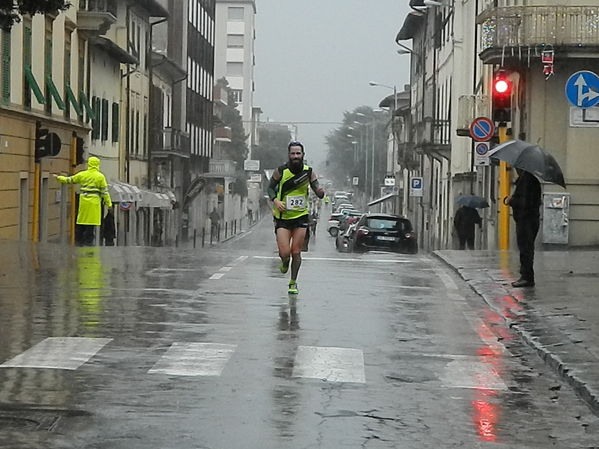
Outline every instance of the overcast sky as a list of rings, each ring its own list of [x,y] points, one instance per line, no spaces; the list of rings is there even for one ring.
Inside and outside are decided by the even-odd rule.
[[[394,39],[409,9],[407,0],[257,0],[255,65],[256,88],[254,105],[263,108],[262,121],[341,122],[344,112],[365,104],[375,109],[381,99],[393,92],[387,88],[368,86],[371,80],[392,86],[396,85],[400,92],[409,81],[409,55],[397,55]],[[325,136],[336,124],[305,125],[299,124],[298,129],[299,138],[306,145],[306,156],[315,166],[326,156]],[[282,152],[283,161],[287,155]]]

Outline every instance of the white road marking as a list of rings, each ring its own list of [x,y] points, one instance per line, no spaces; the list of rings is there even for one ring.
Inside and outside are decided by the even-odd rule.
[[[248,256],[241,256],[234,260],[235,261],[231,264],[234,266],[248,259]]]
[[[224,275],[224,273],[216,273],[212,275],[209,279],[219,279],[223,277]]]
[[[159,373],[178,376],[220,376],[226,364],[234,352],[237,346],[228,344],[204,343],[190,343],[176,342],[171,345],[167,351],[147,373]]]
[[[75,370],[84,364],[107,344],[113,339],[109,338],[58,337],[48,337],[31,348],[0,365],[0,368],[41,368],[54,369]]]
[[[445,387],[490,390],[508,390],[507,386],[501,378],[494,366],[490,363],[470,361],[466,360],[453,360],[446,365],[443,375],[440,378]]]
[[[357,349],[328,347],[299,346],[296,354],[293,372],[293,377],[297,377],[321,379],[332,382],[342,382],[365,383],[364,362],[363,352]]]
[[[233,268],[230,266],[226,266],[222,267],[219,271],[224,272],[228,272]]]
[[[473,314],[467,313],[465,311],[464,315],[466,319],[469,323],[473,330],[477,333],[479,337],[494,353],[507,354],[508,352],[503,344],[499,343],[496,336],[484,322],[484,321],[477,317],[473,316]]]
[[[188,272],[201,271],[200,269],[194,268],[166,268],[158,267],[160,268],[155,268],[148,271],[146,272],[148,273],[163,272]]]
[[[316,257],[310,257],[302,256],[302,260],[332,261],[353,262],[361,262],[384,263],[413,263],[417,260],[397,259],[374,259],[342,258],[338,258]],[[277,256],[252,256],[253,258],[258,259],[281,259]]]

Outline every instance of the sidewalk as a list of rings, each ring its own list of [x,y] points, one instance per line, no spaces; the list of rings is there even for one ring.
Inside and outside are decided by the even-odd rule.
[[[548,365],[554,369],[589,405],[595,413],[599,415],[599,251],[561,251],[549,252],[537,251],[535,255],[536,288],[518,289],[511,287],[510,282],[518,278],[518,252],[441,250],[433,253],[454,269],[493,310],[504,318],[510,327],[521,336],[526,343],[534,348]]]

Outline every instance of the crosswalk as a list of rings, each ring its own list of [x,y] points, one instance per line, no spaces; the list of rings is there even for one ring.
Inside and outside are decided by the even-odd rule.
[[[217,377],[222,375],[231,359],[239,349],[236,344],[205,342],[173,342],[146,373],[153,375],[158,375],[198,377]],[[335,383],[347,383],[366,384],[364,352],[360,349],[352,348],[305,346],[296,347],[291,377],[296,378],[315,379]],[[109,338],[58,337],[48,337],[30,348],[1,364],[0,369],[14,368],[76,370],[88,362],[113,340]],[[428,354],[427,357],[442,358],[447,359],[444,369],[438,373],[438,379],[445,388],[469,388],[495,390],[507,390],[507,385],[491,364],[481,362],[475,358],[466,356],[442,354]]]

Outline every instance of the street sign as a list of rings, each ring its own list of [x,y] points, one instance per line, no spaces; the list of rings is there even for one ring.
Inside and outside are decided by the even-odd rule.
[[[471,138],[478,142],[484,142],[489,141],[493,137],[495,130],[495,126],[492,120],[486,117],[477,117],[471,124],[469,129]]]
[[[247,171],[259,171],[260,169],[260,161],[258,160],[244,160],[244,170]]]
[[[352,181],[352,185],[354,186],[358,186],[359,184],[359,177],[353,177]]]
[[[415,197],[422,197],[423,195],[423,178],[421,177],[412,177],[410,181],[410,196]]]
[[[570,76],[566,83],[565,92],[567,99],[573,106],[586,109],[599,104],[599,76],[593,72],[589,71],[579,71]]]
[[[248,182],[252,182],[259,183],[262,181],[262,176],[259,172],[258,174],[251,174],[249,178]]]
[[[395,180],[394,176],[385,176],[384,183],[385,186],[395,186]]]
[[[486,166],[490,165],[489,156],[488,157],[489,149],[489,144],[486,142],[479,142],[475,144],[475,166]]]

